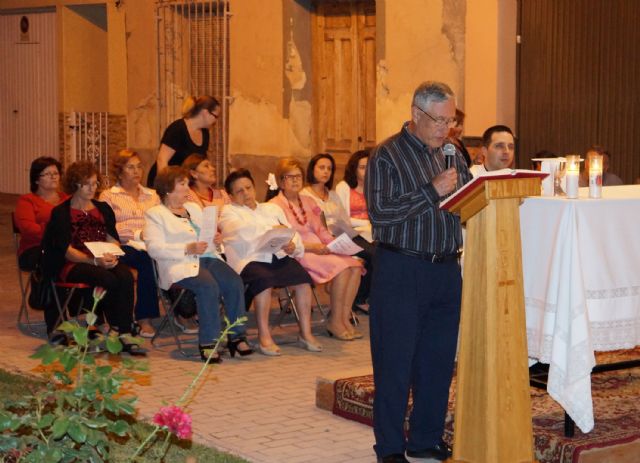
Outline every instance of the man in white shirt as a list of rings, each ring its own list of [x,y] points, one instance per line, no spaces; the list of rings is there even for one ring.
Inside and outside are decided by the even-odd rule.
[[[515,150],[515,145],[513,133],[509,127],[502,125],[496,125],[486,129],[482,137],[483,145],[481,149],[485,160],[483,165],[473,165],[470,170],[474,178],[486,172],[509,168],[513,165]]]

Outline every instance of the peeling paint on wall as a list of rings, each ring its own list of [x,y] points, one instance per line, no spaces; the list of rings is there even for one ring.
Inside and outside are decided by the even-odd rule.
[[[457,74],[456,78],[457,82],[456,88],[458,89],[456,96],[458,107],[464,107],[464,74],[465,52],[465,29],[466,8],[467,0],[448,0],[443,2],[442,17],[442,34],[445,36],[449,43],[450,56],[456,65],[457,69]]]
[[[238,93],[233,94],[234,102],[230,109],[230,120],[241,121],[230,126],[229,140],[230,144],[230,155],[237,153],[247,153],[279,156],[296,155],[304,155],[309,153],[309,147],[304,145],[300,142],[310,135],[305,127],[305,119],[309,118],[311,110],[308,102],[304,101],[290,103],[290,118],[283,118],[275,103],[262,99],[250,98]]]
[[[377,94],[378,97],[388,97],[390,92],[389,88],[387,84],[387,76],[389,71],[388,66],[386,60],[382,59],[378,63],[376,67],[376,76],[378,89]]]
[[[307,78],[302,65],[302,61],[293,37],[293,31],[291,31],[289,40],[287,43],[287,53],[285,67],[285,74],[292,90],[301,90],[305,85]]]
[[[155,92],[146,96],[143,100],[139,101],[129,115],[128,119],[130,122],[129,130],[130,136],[129,145],[138,148],[152,148],[157,144],[156,125],[156,106],[157,96]]]

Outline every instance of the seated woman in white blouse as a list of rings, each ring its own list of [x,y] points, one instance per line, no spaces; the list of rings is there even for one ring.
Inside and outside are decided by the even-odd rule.
[[[372,241],[371,226],[369,219],[365,196],[364,195],[364,182],[367,164],[370,153],[368,150],[361,150],[352,154],[346,165],[344,175],[344,180],[340,182],[336,185],[336,192],[340,199],[344,208],[351,219],[351,223],[358,233],[370,242]]]
[[[323,348],[311,332],[311,278],[307,272],[293,257],[301,257],[304,253],[304,246],[297,232],[291,241],[275,252],[261,252],[255,247],[262,236],[268,231],[274,228],[284,227],[291,228],[281,208],[273,204],[256,202],[255,184],[249,170],[239,169],[229,175],[225,181],[225,190],[230,196],[232,202],[223,209],[220,222],[228,263],[242,278],[255,302],[260,352],[270,356],[280,355],[280,350],[271,337],[268,321],[271,302],[271,292],[274,287],[291,287],[295,292],[295,302],[299,317],[299,346],[313,352],[321,352]]]
[[[244,289],[242,280],[220,257],[213,245],[213,240],[207,242],[201,240],[201,232],[203,225],[203,211],[197,204],[186,201],[189,191],[187,171],[178,166],[169,166],[157,174],[154,184],[162,203],[147,210],[145,214],[146,222],[144,230],[144,238],[149,255],[157,262],[160,288],[167,290],[175,283],[184,288],[191,290],[195,295],[199,324],[198,341],[202,361],[209,360],[207,351],[213,348],[220,335],[221,325],[219,305],[221,295],[224,300],[225,313],[231,324],[245,315]],[[227,346],[232,357],[238,352],[242,357],[253,353],[246,340],[244,325],[239,325],[229,334]],[[220,354],[214,353],[210,360],[213,364],[221,362]]]

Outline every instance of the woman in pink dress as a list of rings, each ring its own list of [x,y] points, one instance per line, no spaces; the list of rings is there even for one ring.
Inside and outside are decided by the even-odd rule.
[[[354,257],[332,254],[326,245],[335,239],[322,223],[320,209],[312,199],[299,194],[304,185],[303,168],[299,161],[291,158],[285,158],[278,163],[275,174],[281,192],[270,201],[281,207],[291,225],[301,236],[304,246],[304,255],[297,259],[308,272],[316,284],[330,282],[331,314],[327,323],[327,331],[330,336],[347,341],[362,337],[361,333],[355,331],[350,322],[351,308],[357,292],[363,270],[362,263]]]

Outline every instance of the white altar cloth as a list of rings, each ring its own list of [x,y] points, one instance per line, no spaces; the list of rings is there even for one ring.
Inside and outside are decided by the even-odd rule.
[[[590,374],[595,362],[594,352],[630,348],[640,344],[640,186],[603,187],[603,199],[588,199],[588,189],[581,189],[578,200],[549,197],[526,198],[520,209],[524,287],[529,357],[550,364],[547,391],[567,412],[583,432],[592,431],[594,424]]]

